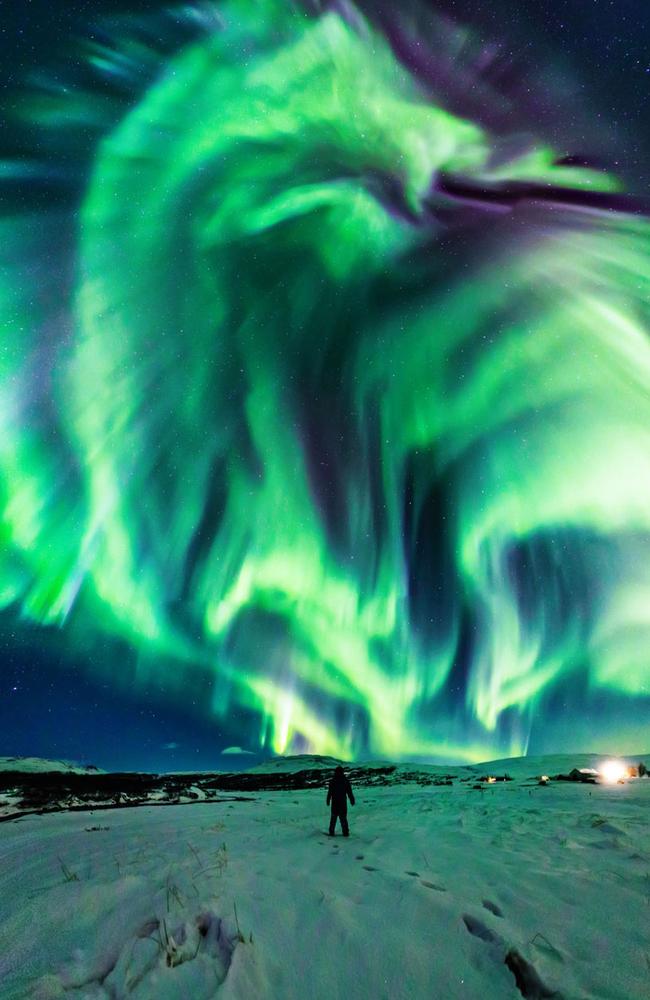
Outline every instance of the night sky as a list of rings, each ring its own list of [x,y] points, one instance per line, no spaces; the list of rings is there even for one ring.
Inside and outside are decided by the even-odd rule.
[[[169,4],[26,0],[1,12],[0,253],[0,754],[66,758],[113,769],[235,769],[284,751],[463,762],[520,753],[647,750],[650,719],[650,511],[649,171],[650,12],[640,0],[407,4],[309,4],[309,15],[288,3]]]

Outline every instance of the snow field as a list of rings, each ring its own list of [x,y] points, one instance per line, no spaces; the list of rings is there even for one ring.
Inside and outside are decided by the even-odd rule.
[[[476,791],[463,784],[446,787],[357,788],[357,807],[349,809],[351,838],[326,837],[325,791],[266,792],[249,801],[30,816],[0,825],[0,998],[47,1000],[64,997],[151,1000],[252,998],[382,1000],[432,998],[486,1000],[551,995],[578,1000],[633,1000],[650,996],[650,780],[615,787],[556,784],[546,788],[508,782]],[[525,962],[519,985],[505,958],[513,953]]]

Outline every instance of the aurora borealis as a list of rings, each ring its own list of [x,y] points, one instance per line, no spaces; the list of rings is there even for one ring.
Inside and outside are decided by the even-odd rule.
[[[136,686],[159,677],[177,705],[204,691],[201,712],[217,725],[243,711],[241,746],[287,752],[474,760],[526,752],[533,726],[568,726],[582,744],[611,705],[616,721],[602,730],[623,749],[641,751],[650,718],[650,225],[642,195],[598,146],[598,115],[575,142],[499,66],[492,43],[431,5],[294,4],[284,0],[235,0],[184,6],[172,14],[120,15],[75,43],[70,79],[39,74],[23,82],[11,116],[20,141],[0,162],[8,207],[2,214],[3,277],[0,286],[0,598],[19,623],[57,633],[62,649],[79,650],[100,634],[137,653]],[[123,669],[118,655],[95,669],[109,680]]]

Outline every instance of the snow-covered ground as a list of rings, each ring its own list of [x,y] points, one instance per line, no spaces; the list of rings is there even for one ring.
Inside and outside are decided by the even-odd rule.
[[[322,790],[258,793],[253,800],[29,816],[0,825],[0,995],[2,999],[67,997],[201,1000],[205,998],[349,1000],[475,1000],[554,996],[572,1000],[632,1000],[650,997],[650,779],[639,779],[623,785],[529,784],[521,779],[474,790],[469,782],[439,787],[358,788],[349,839],[325,837],[327,814]],[[528,775],[555,770],[548,757],[539,768],[521,763]]]

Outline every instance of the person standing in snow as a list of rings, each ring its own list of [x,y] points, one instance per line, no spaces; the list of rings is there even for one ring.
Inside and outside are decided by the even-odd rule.
[[[347,818],[347,797],[354,806],[355,801],[349,779],[345,776],[342,766],[338,765],[335,770],[334,774],[329,784],[327,798],[327,805],[331,805],[331,815],[329,829],[329,835],[334,837],[337,817],[340,821],[344,837],[350,836]]]

